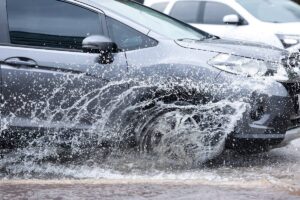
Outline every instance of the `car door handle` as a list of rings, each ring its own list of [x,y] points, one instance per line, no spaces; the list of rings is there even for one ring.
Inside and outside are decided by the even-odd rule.
[[[37,62],[29,58],[23,57],[12,57],[7,59],[3,62],[6,64],[14,66],[19,66],[17,67],[24,66],[35,67],[37,66]]]

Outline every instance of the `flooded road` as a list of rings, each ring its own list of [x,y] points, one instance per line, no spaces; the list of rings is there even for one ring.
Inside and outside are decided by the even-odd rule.
[[[300,199],[300,139],[293,141],[287,146],[270,151],[270,152],[257,155],[245,156],[227,151],[217,159],[209,163],[202,167],[187,169],[166,169],[150,168],[148,164],[143,165],[131,162],[130,160],[120,159],[119,166],[115,166],[109,169],[108,166],[86,163],[67,165],[50,164],[37,166],[31,166],[35,173],[29,175],[24,174],[13,177],[3,177],[0,183],[0,199],[159,199],[261,199]],[[145,170],[145,166],[149,167]]]
[[[1,199],[67,199],[114,199],[118,200],[125,199],[155,199],[159,200],[166,199],[223,199],[233,199],[300,199],[299,191],[291,191],[266,185],[259,183],[255,186],[250,184],[249,186],[216,186],[202,185],[197,182],[184,181],[174,182],[152,182],[142,181],[117,180],[113,181],[72,181],[46,182],[40,181],[26,182],[16,182],[8,184],[2,184],[0,189],[1,195]]]

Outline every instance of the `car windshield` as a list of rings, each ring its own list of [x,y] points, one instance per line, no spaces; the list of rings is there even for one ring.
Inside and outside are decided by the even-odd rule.
[[[131,1],[121,0],[93,0],[99,3],[104,7],[129,19],[137,23],[142,25],[151,31],[158,33],[168,38],[176,40],[181,39],[185,39],[202,40],[210,36],[206,32],[199,31],[189,26],[163,14],[141,5]]]
[[[241,5],[253,15],[260,20],[267,22],[279,23],[298,22],[300,21],[300,5],[296,3],[289,0],[237,0],[237,2]]]

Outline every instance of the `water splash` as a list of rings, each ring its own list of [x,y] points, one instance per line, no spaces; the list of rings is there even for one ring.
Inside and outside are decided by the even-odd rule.
[[[3,153],[0,163],[0,173],[2,177],[9,176],[27,176],[36,175],[55,174],[55,170],[50,170],[60,166],[76,165],[87,163],[97,164],[105,168],[114,168],[118,170],[130,170],[130,165],[134,163],[147,168],[186,167],[190,168],[202,164],[218,155],[223,151],[226,138],[234,129],[236,125],[248,108],[248,102],[226,99],[219,101],[212,94],[221,88],[217,86],[213,87],[203,83],[195,84],[188,80],[175,83],[169,80],[156,82],[135,80],[116,82],[112,82],[103,87],[95,87],[87,90],[91,83],[87,83],[70,91],[70,85],[80,81],[81,75],[65,78],[60,82],[60,86],[55,88],[52,92],[46,91],[42,102],[27,101],[24,96],[22,108],[28,108],[30,116],[31,123],[36,124],[37,131],[29,131],[29,136],[35,136],[29,139],[24,137],[19,138],[24,145],[16,149]],[[12,123],[19,120],[21,109],[9,114],[9,120],[2,124],[2,132],[8,130]],[[128,167],[120,167],[123,157],[132,162],[125,165]],[[63,96],[67,91],[69,96]],[[44,134],[36,133],[42,130]],[[43,129],[46,124],[49,128]]]

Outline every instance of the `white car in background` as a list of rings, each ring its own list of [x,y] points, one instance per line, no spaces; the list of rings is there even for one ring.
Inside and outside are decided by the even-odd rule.
[[[300,5],[290,0],[145,0],[144,4],[171,16],[194,26],[211,34],[224,38],[230,38],[240,40],[244,40],[269,44],[280,48],[291,49],[293,50],[300,49]]]

